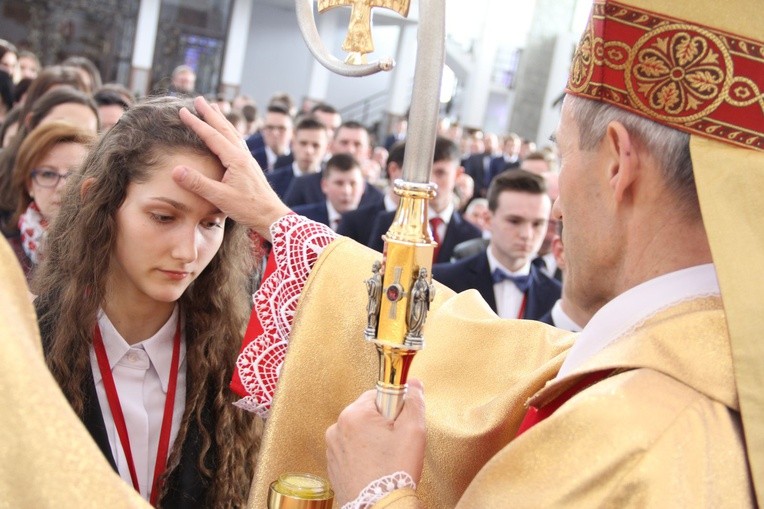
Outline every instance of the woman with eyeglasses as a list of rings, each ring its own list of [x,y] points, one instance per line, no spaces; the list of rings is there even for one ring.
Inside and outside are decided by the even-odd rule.
[[[193,110],[192,102],[166,96],[135,105],[94,145],[79,171],[70,174],[59,214],[49,230],[45,256],[32,285],[46,360],[63,393],[116,472],[154,506],[175,508],[242,507],[246,504],[258,450],[262,423],[256,416],[232,405],[236,399],[228,388],[252,302],[247,286],[249,276],[256,266],[245,227],[233,222],[208,202],[176,185],[171,171],[179,166],[195,169],[219,181],[225,172],[222,162],[180,118],[182,108]]]
[[[66,179],[79,168],[87,153],[89,146],[94,140],[94,135],[66,122],[55,121],[40,126],[31,131],[19,148],[13,175],[13,187],[18,203],[12,222],[18,227],[6,236],[13,247],[28,279],[43,255],[46,233],[49,226],[58,213],[62,192]]]
[[[18,192],[12,187],[13,179],[13,172],[16,165],[16,159],[20,147],[29,133],[38,126],[58,120],[74,124],[90,132],[94,135],[98,132],[99,123],[97,106],[91,97],[68,86],[61,86],[51,90],[40,97],[31,105],[25,105],[19,112],[19,124],[16,132],[10,140],[8,144],[0,153],[0,227],[6,235],[15,231],[16,225],[11,216],[18,207]]]

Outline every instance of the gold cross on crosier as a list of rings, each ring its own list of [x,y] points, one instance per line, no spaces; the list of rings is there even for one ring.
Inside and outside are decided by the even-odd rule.
[[[341,48],[349,53],[345,63],[362,64],[366,63],[366,54],[371,53],[374,49],[371,30],[371,8],[376,7],[391,9],[406,18],[410,5],[410,0],[318,0],[318,12],[322,13],[329,9],[337,7],[351,7],[351,12],[348,32]]]

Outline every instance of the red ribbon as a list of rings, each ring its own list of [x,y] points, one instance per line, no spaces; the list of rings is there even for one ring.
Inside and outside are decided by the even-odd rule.
[[[140,493],[138,481],[131,449],[127,427],[100,330],[97,324],[94,328],[94,339],[93,344],[99,369],[102,376],[107,398],[121,444],[126,457],[130,474],[134,489]],[[165,469],[167,460],[178,376],[180,352],[180,317],[178,321],[174,338],[170,375],[167,394],[164,407],[164,413],[161,428],[149,503],[155,507],[161,486],[159,480]]]

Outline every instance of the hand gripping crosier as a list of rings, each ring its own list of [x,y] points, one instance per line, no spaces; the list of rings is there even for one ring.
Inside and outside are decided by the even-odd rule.
[[[445,12],[443,0],[420,0],[416,64],[402,179],[394,182],[394,191],[401,199],[393,222],[385,237],[384,259],[373,264],[371,277],[365,281],[368,293],[367,322],[364,332],[365,339],[375,344],[379,360],[376,405],[381,414],[392,419],[398,415],[404,403],[408,371],[415,354],[425,345],[422,331],[434,292],[430,274],[435,244],[429,229],[428,216],[428,201],[436,193],[436,186],[428,181],[432,165],[438,116],[440,85],[444,60]],[[375,7],[388,8],[404,16],[408,13],[410,0],[318,0],[319,13],[335,7],[352,7],[349,31],[342,48],[350,54],[344,62],[329,54],[321,40],[315,24],[312,0],[296,0],[296,10],[300,29],[312,54],[329,70],[345,76],[359,77],[393,69],[394,63],[391,57],[366,64],[366,55],[374,49],[371,34],[371,9]],[[284,474],[270,486],[269,505],[271,509],[321,509],[331,507],[333,494],[326,481],[308,474]]]

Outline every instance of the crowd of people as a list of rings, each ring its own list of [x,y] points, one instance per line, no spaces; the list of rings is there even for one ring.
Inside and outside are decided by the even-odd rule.
[[[408,121],[400,119],[380,138],[324,101],[298,109],[289,95],[274,93],[260,119],[251,98],[196,97],[194,68],[179,65],[162,93],[139,100],[121,84],[103,83],[96,65],[80,55],[43,68],[36,56],[0,39],[0,227],[11,250],[1,242],[2,299],[18,316],[1,315],[0,331],[24,329],[28,316],[35,316],[46,367],[60,392],[30,388],[30,409],[20,397],[2,419],[38,415],[39,402],[64,397],[101,454],[93,463],[89,445],[81,448],[96,485],[108,486],[110,469],[144,499],[113,489],[92,492],[90,502],[120,499],[116,506],[205,507],[261,507],[267,479],[299,458],[328,475],[342,507],[665,506],[754,507],[760,494],[762,405],[756,393],[762,360],[749,293],[758,290],[733,266],[746,245],[762,246],[760,229],[744,227],[732,233],[723,219],[753,220],[755,200],[728,200],[732,188],[741,193],[761,182],[761,111],[717,88],[718,100],[739,109],[739,131],[723,134],[668,117],[666,102],[625,108],[608,83],[582,86],[605,75],[578,72],[576,65],[604,65],[589,54],[593,31],[614,38],[614,46],[642,43],[627,30],[604,30],[600,25],[633,27],[648,18],[684,19],[682,26],[647,24],[644,32],[674,30],[678,46],[688,29],[716,44],[712,23],[729,38],[735,24],[713,16],[710,0],[692,12],[657,2],[665,12],[645,12],[638,0],[619,11],[600,10],[609,0],[595,0],[595,14],[579,46],[552,146],[540,150],[514,133],[497,134],[441,120],[429,174],[438,191],[429,203],[428,223],[434,240],[433,278],[441,284],[422,331],[431,343],[414,364],[407,402],[394,422],[380,416],[371,391],[357,399],[367,364],[336,353],[363,338],[366,293],[362,280],[378,262],[399,201],[393,183],[402,177]],[[56,472],[45,483],[63,483],[49,499],[74,505],[81,493]],[[26,277],[35,314],[17,296],[16,264]],[[12,451],[22,480],[27,466],[45,464],[44,456],[28,460]],[[22,354],[10,334],[3,339],[9,366]],[[14,500],[35,501],[35,490],[13,490]],[[18,380],[2,380],[7,394],[25,391]],[[315,390],[314,367],[321,366],[325,394]],[[733,122],[709,109],[704,121]],[[747,22],[738,37],[756,43]],[[739,83],[761,85],[754,71]],[[760,137],[743,142],[734,137],[750,131]],[[719,154],[735,165],[718,169]],[[753,251],[748,266],[757,266],[760,254]],[[746,9],[753,0],[734,0]]]

